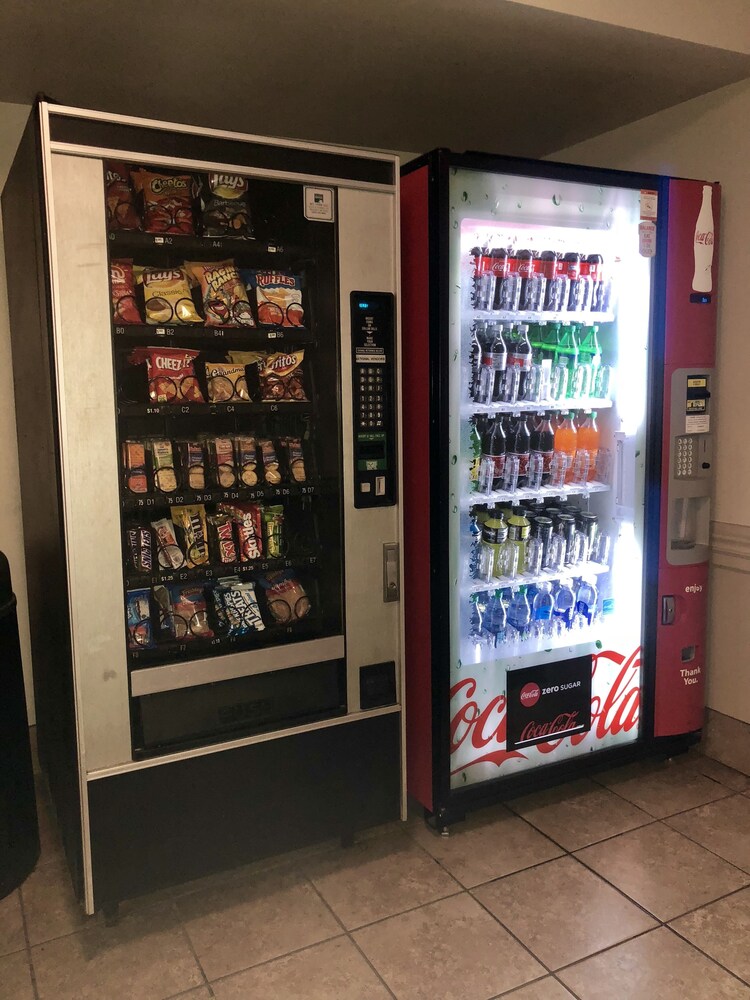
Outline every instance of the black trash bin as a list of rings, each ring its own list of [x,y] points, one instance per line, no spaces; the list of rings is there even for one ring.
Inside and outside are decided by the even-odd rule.
[[[32,763],[16,611],[16,600],[12,590],[9,564],[4,554],[0,551],[0,898],[4,897],[24,881],[38,860],[40,848]]]

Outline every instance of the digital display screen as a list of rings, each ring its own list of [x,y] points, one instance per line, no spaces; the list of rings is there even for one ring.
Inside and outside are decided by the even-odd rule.
[[[381,442],[372,442],[359,444],[358,449],[358,454],[360,458],[367,459],[385,459],[385,441]]]
[[[688,388],[707,388],[708,380],[707,376],[697,376],[695,377],[688,377],[687,382]]]

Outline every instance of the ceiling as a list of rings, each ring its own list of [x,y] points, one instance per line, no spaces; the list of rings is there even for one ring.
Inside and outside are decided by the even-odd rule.
[[[540,156],[750,76],[750,55],[501,0],[275,0],[213,0],[209,3],[59,0],[55,4],[5,0],[0,11],[0,37],[6,40],[0,64],[0,101],[28,104],[40,90],[59,102],[135,115],[243,131],[420,152],[435,146]]]

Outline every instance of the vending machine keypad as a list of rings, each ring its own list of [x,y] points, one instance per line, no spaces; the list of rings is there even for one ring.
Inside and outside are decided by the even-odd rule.
[[[395,438],[396,433],[395,340],[395,318],[394,297],[391,293],[358,291],[350,294],[352,361],[354,504],[358,509],[393,505],[396,501],[396,461]]]
[[[695,435],[681,435],[676,438],[676,460],[675,477],[680,479],[685,478],[691,478],[694,474],[694,460],[698,450],[697,444],[694,440]]]

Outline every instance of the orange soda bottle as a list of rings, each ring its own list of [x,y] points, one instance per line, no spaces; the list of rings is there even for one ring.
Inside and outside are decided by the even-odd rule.
[[[572,481],[574,460],[578,445],[578,433],[571,412],[565,412],[560,414],[560,420],[555,430],[554,439],[554,448],[556,453],[568,454],[569,458],[569,463],[565,478],[566,483]]]
[[[578,449],[587,451],[589,460],[587,479],[591,480],[595,479],[597,458],[599,449],[600,433],[596,423],[596,412],[590,411],[585,414],[583,421],[579,424],[577,438]]]

